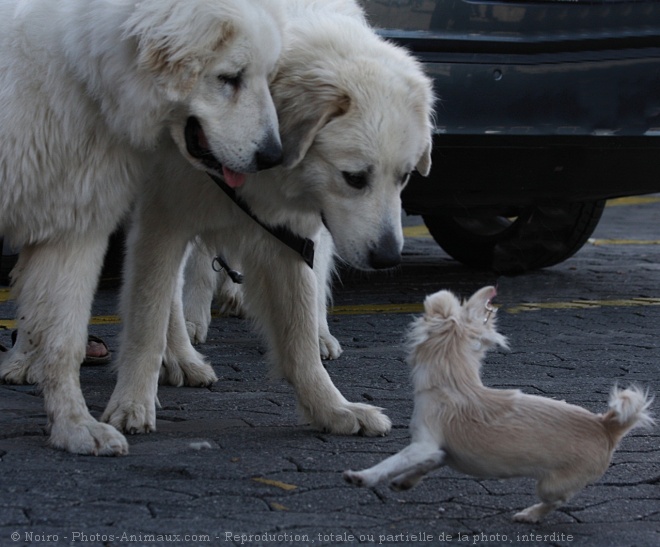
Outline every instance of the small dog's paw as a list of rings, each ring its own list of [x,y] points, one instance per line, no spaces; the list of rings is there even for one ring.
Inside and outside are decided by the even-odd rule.
[[[539,516],[534,510],[534,506],[526,509],[515,514],[511,519],[515,522],[528,523],[532,524],[537,523],[541,520]]]
[[[405,491],[410,489],[414,487],[419,481],[419,479],[415,480],[405,478],[401,479],[402,478],[393,480],[390,484],[390,488],[394,491]]]
[[[350,470],[346,470],[343,474],[343,478],[347,483],[362,487],[367,485],[365,480],[360,472]]]

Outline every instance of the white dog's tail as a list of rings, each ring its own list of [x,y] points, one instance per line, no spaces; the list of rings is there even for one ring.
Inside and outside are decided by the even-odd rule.
[[[635,384],[625,389],[621,389],[616,386],[612,390],[609,401],[609,411],[602,416],[602,420],[606,428],[610,433],[615,444],[631,429],[637,427],[651,427],[655,422],[648,410],[653,401],[653,397],[649,398],[648,389],[643,389]]]

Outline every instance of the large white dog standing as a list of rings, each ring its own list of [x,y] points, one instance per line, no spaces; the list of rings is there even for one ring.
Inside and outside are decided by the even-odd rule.
[[[56,447],[79,453],[120,454],[127,452],[126,440],[114,427],[96,421],[88,412],[79,384],[78,367],[83,358],[91,304],[109,234],[127,212],[151,166],[174,154],[188,165],[222,174],[231,185],[239,186],[247,173],[279,163],[282,154],[275,109],[267,86],[281,49],[279,2],[269,0],[0,0],[0,233],[23,248],[14,276],[18,311],[19,341],[0,364],[0,380],[17,383],[37,382],[43,390],[51,432],[49,441]],[[196,212],[178,211],[182,216]]]
[[[320,243],[323,224],[332,236],[339,257],[356,267],[370,270],[398,265],[403,244],[400,194],[412,169],[426,175],[430,170],[432,93],[430,82],[411,55],[378,37],[365,21],[359,6],[352,0],[290,0],[286,2],[285,45],[271,90],[278,112],[284,155],[284,166],[258,173],[236,192],[261,220],[272,226],[286,226],[292,233],[317,240],[317,267],[323,271],[333,247]],[[128,432],[148,432],[155,428],[156,395],[161,365],[165,360],[165,381],[173,384],[204,385],[216,380],[213,370],[191,346],[182,315],[176,274],[189,241],[198,233],[213,248],[217,243],[245,267],[245,300],[249,312],[268,339],[272,357],[280,373],[293,385],[304,417],[316,427],[340,434],[382,435],[390,430],[390,420],[375,407],[347,401],[333,384],[320,359],[317,284],[314,273],[297,254],[273,238],[227,198],[208,177],[197,174],[174,154],[160,165],[159,184],[152,184],[140,198],[135,226],[130,235],[124,302],[124,338],[119,358],[118,382],[103,419]],[[196,215],[180,215],[181,210],[194,210]]]

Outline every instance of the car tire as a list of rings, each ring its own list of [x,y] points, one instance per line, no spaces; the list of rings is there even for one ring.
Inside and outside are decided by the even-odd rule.
[[[475,268],[492,270],[502,274],[513,275],[558,264],[572,256],[585,244],[597,226],[605,206],[605,200],[574,203],[569,202],[520,207],[501,215],[494,214],[486,215],[424,215],[423,219],[433,238],[450,256],[462,263]]]

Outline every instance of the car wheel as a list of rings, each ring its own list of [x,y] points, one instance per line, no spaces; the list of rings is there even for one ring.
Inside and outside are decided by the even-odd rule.
[[[571,257],[584,245],[595,229],[601,217],[605,204],[605,200],[577,203],[560,203],[513,208],[499,214],[492,212],[486,215],[466,214],[424,215],[423,219],[433,238],[450,256],[466,265],[482,269],[490,269],[502,274],[516,274],[557,264]]]

